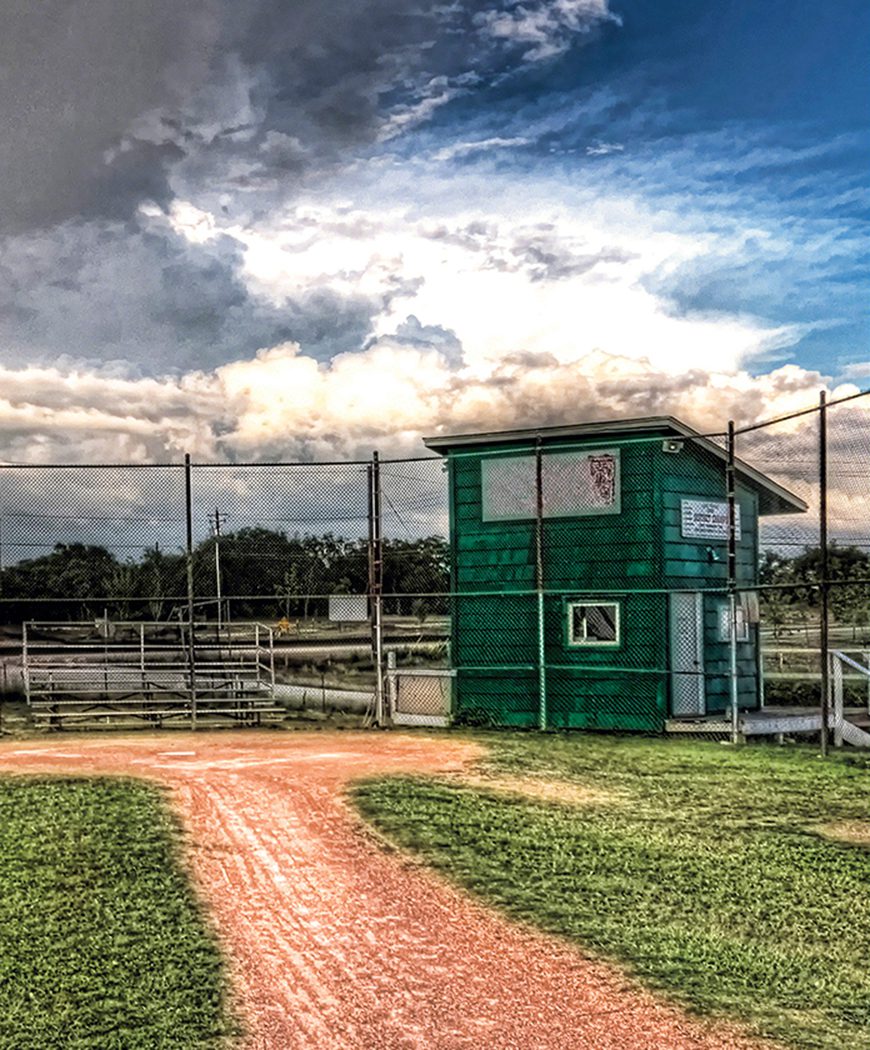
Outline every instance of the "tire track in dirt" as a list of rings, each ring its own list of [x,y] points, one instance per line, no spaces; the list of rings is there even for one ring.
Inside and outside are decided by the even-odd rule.
[[[52,742],[0,745],[0,770],[126,774],[153,778],[169,786],[187,832],[188,862],[228,953],[237,1002],[247,1024],[246,1050],[674,1050],[736,1050],[760,1045],[723,1028],[705,1025],[628,982],[616,969],[585,958],[577,948],[511,923],[477,904],[417,864],[380,847],[341,797],[348,780],[371,774],[424,771],[459,772],[479,754],[475,746],[460,741],[394,734],[224,732],[175,735],[168,737],[76,738],[75,749]]]

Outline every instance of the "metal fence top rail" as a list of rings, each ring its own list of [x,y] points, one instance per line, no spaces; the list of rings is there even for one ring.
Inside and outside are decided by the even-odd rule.
[[[75,621],[67,620],[58,621],[38,620],[26,620],[25,625],[29,627],[46,628],[64,628],[68,629],[85,628],[94,629],[104,624],[119,627],[158,627],[162,628],[188,626],[188,620],[131,620],[98,617],[91,619]],[[218,629],[225,631],[241,628],[252,629],[258,627],[267,630],[273,629],[261,620],[238,620],[219,626],[213,621],[195,620],[192,625],[196,628],[206,628],[212,631]]]
[[[805,409],[799,410],[742,427],[735,430],[735,436],[745,434],[797,418],[819,412],[821,406],[817,404]],[[870,390],[864,390],[856,393],[826,402],[827,409],[870,395]]]
[[[187,466],[184,458],[176,461],[138,462],[102,462],[48,463],[0,462],[0,470],[165,470],[169,469],[182,470]],[[368,467],[372,460],[345,459],[341,460],[281,461],[190,461],[190,467],[197,469],[266,469],[285,468]],[[380,459],[381,465],[426,462],[437,463],[442,457],[426,455]]]
[[[176,462],[154,462],[150,463],[132,462],[121,463],[117,462],[57,463],[36,463],[0,462],[0,470],[104,470],[109,469],[116,470],[121,469],[125,470],[184,469],[184,461]]]

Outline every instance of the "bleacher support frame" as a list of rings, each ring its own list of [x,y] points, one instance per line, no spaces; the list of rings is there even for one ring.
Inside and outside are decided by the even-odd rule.
[[[262,623],[236,623],[230,624],[142,621],[134,622],[102,620],[75,622],[27,622],[23,625],[22,662],[25,695],[35,724],[53,727],[138,725],[195,727],[205,724],[257,725],[280,719],[286,711],[275,703],[274,631]]]

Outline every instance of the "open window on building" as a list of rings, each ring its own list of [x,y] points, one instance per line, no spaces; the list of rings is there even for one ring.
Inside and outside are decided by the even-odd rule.
[[[568,641],[571,646],[593,647],[600,646],[618,646],[621,640],[620,633],[620,608],[617,602],[598,603],[572,602],[567,606],[568,626]]]

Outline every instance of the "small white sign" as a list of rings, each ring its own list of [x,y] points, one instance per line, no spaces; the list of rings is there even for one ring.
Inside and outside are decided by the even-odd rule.
[[[333,622],[362,622],[368,620],[368,605],[366,596],[346,595],[331,595],[329,599],[329,620]]]
[[[684,538],[718,540],[723,541],[728,539],[729,529],[728,505],[726,502],[683,499],[681,503],[681,534]],[[738,504],[735,508],[735,536],[738,541],[741,537],[740,508]]]

